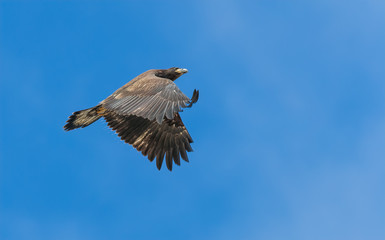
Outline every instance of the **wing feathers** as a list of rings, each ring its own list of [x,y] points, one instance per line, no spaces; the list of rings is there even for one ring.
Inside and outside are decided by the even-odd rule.
[[[125,116],[110,111],[104,112],[104,117],[110,127],[115,131],[122,140],[132,145],[152,162],[156,157],[156,165],[158,169],[161,169],[164,159],[167,167],[171,172],[173,162],[178,165],[180,165],[180,157],[184,160],[188,162],[188,157],[186,151],[191,153],[192,149],[190,145],[192,139],[180,118],[179,114],[175,114],[173,119],[164,119],[161,125],[155,119],[151,121],[151,120],[133,115]]]
[[[189,107],[198,100],[199,92],[194,90],[193,96],[191,100],[181,92],[179,88],[171,80],[155,78],[157,79],[147,79],[147,84],[129,85],[125,86],[120,89],[103,101],[101,103],[106,110],[113,111],[124,116],[134,115],[152,120],[156,119],[160,125],[165,118],[172,120],[175,113],[181,112],[183,108]]]

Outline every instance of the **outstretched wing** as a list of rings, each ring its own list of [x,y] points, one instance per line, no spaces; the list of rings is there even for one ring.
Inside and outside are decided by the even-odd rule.
[[[174,82],[168,79],[156,77],[153,77],[140,79],[130,84],[128,84],[119,89],[113,94],[103,101],[101,103],[105,109],[116,112],[120,115],[125,116],[133,115],[151,120],[151,121],[155,119],[160,125],[165,118],[170,119],[174,119],[174,114],[182,111],[182,108],[188,107],[194,102],[181,92]],[[195,90],[194,95],[197,101],[199,94],[199,92]]]
[[[162,124],[158,124],[157,121],[133,115],[122,115],[115,112],[107,111],[103,113],[103,115],[107,122],[109,127],[116,131],[119,137],[127,143],[132,145],[151,161],[152,161],[156,158],[156,164],[158,169],[160,170],[165,156],[167,168],[171,171],[173,161],[178,165],[180,165],[180,157],[184,160],[188,162],[188,157],[186,151],[191,153],[192,149],[190,145],[193,141],[182,121],[178,113],[173,114],[173,119],[165,118]]]

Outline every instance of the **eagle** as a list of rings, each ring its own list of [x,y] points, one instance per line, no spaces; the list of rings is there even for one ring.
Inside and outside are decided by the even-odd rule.
[[[174,82],[177,78],[188,72],[188,69],[173,67],[168,69],[155,69],[149,70],[139,75],[117,90],[111,95],[94,107],[79,111],[74,112],[69,118],[64,127],[64,130],[69,131],[78,128],[83,128],[88,126],[103,117],[111,129],[115,131],[122,140],[131,145],[148,158],[152,162],[156,157],[156,166],[160,171],[164,158],[168,169],[172,171],[173,162],[180,166],[180,158],[189,163],[187,152],[193,152],[191,145],[193,141],[182,120],[179,113],[183,111],[183,108],[190,108],[199,99],[199,90],[195,89],[191,98],[188,98],[177,86]]]

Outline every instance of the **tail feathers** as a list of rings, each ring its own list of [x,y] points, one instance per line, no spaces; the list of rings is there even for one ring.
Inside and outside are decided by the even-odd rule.
[[[75,112],[71,115],[67,121],[67,123],[64,127],[64,130],[69,131],[78,128],[82,127],[83,128],[88,126],[99,119],[101,117],[98,113],[101,106],[99,105],[94,107],[87,109]]]

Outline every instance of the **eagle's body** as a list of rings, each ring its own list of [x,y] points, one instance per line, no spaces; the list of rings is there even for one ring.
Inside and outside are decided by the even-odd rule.
[[[156,156],[156,164],[159,170],[162,165],[164,156],[166,156],[166,162],[167,168],[171,171],[173,161],[180,166],[180,157],[188,162],[187,152],[191,152],[192,149],[190,145],[193,141],[182,121],[179,114],[183,108],[189,107],[198,100],[199,95],[199,91],[194,90],[192,100],[183,94],[173,81],[188,71],[186,69],[174,68],[163,70],[150,70],[141,74],[120,88],[111,95],[94,107],[73,113],[63,128],[68,131],[81,127],[85,127],[91,124],[103,116],[110,127],[126,142],[132,145],[152,162]]]

